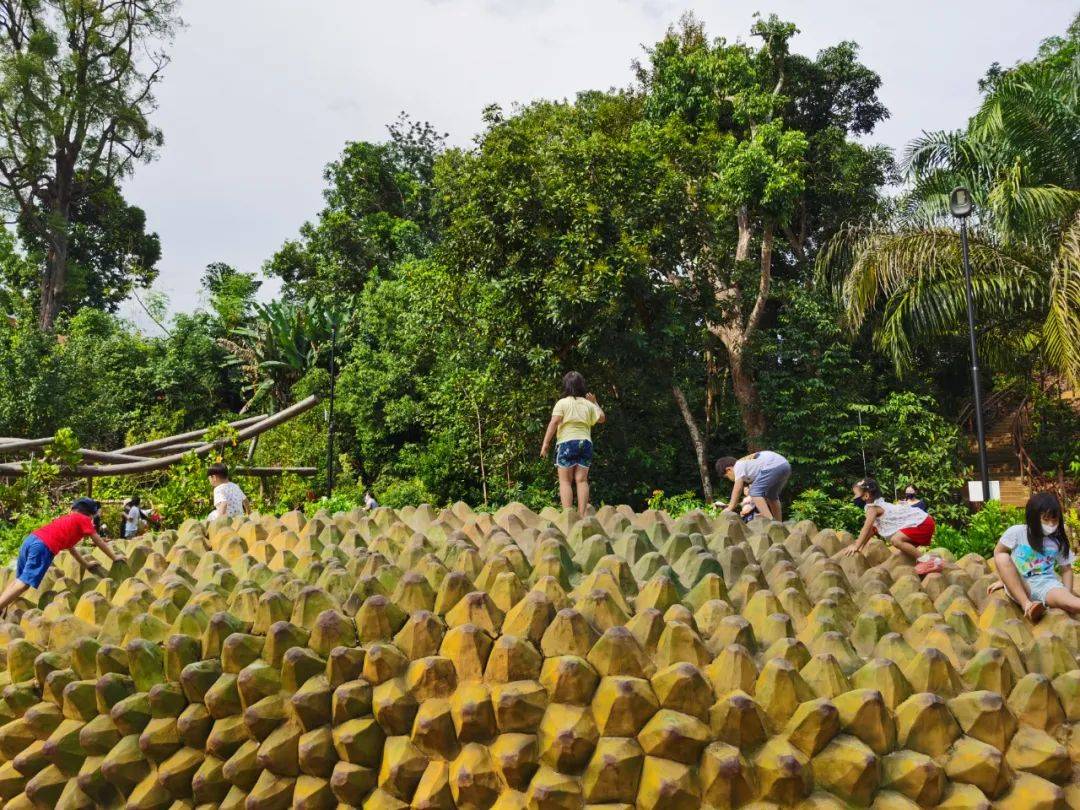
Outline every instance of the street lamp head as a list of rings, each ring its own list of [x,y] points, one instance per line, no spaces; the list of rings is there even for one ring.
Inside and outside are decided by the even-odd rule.
[[[972,213],[973,206],[970,192],[965,187],[955,187],[950,194],[950,208],[953,216],[962,219],[967,217]]]

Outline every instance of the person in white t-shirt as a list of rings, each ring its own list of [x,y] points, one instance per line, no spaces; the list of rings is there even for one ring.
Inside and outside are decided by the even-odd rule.
[[[1080,613],[1080,598],[1073,590],[1073,565],[1075,557],[1065,533],[1063,513],[1059,500],[1053,493],[1041,492],[1032,495],[1026,504],[1025,523],[1014,525],[1005,530],[994,549],[994,566],[1000,580],[989,587],[988,592],[1003,589],[1018,604],[1030,621],[1037,622],[1043,615],[1047,606],[1061,609],[1073,615]]]
[[[914,506],[887,502],[883,497],[877,482],[871,478],[866,478],[853,485],[853,494],[863,503],[866,518],[857,540],[840,553],[845,556],[859,553],[876,533],[914,561],[923,554],[919,549],[930,546],[936,527],[935,520],[924,511]]]
[[[133,496],[125,506],[121,537],[122,539],[133,537],[139,534],[140,529],[146,524],[146,515],[141,509],[141,502],[139,496]]]
[[[209,466],[208,477],[213,488],[213,501],[214,509],[209,518],[224,517],[235,517],[250,513],[250,505],[244,493],[238,485],[230,481],[227,467],[221,463]]]

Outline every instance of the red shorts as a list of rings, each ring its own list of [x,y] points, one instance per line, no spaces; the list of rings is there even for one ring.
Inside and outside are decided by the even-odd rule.
[[[899,531],[914,545],[919,546],[930,546],[936,527],[934,520],[930,515],[925,520],[917,526],[905,528]]]

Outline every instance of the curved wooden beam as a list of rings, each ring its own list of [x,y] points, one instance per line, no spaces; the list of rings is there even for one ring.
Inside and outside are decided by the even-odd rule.
[[[168,447],[183,442],[201,439],[210,428],[203,428],[122,448],[116,452],[123,454],[141,455],[145,451]],[[229,423],[232,428],[239,429],[254,424],[266,418],[267,414],[263,414],[234,421]]]
[[[52,437],[35,439],[14,439],[0,443],[0,454],[7,454],[13,452],[22,452],[28,450],[40,449],[49,445],[54,441]]]
[[[230,440],[226,438],[199,444],[184,451],[151,459],[133,455],[132,450],[147,450],[147,445],[154,444],[161,447],[163,442],[174,442],[190,437],[198,437],[205,434],[205,429],[127,448],[115,453],[95,453],[100,456],[136,458],[137,460],[101,465],[77,465],[73,469],[60,472],[62,477],[100,477],[139,474],[164,469],[180,461],[190,452],[201,458],[215,449],[227,445]],[[243,426],[237,432],[236,440],[241,441],[253,438],[313,408],[322,399],[317,395],[313,395],[273,415],[254,417],[238,421]],[[21,463],[0,464],[0,476],[20,476],[26,473]],[[296,472],[303,476],[307,472]],[[309,468],[295,468],[302,471]],[[233,422],[233,428],[239,423]]]
[[[79,477],[96,477],[133,474],[156,471],[170,466],[182,460],[187,453],[193,453],[199,457],[205,456],[213,450],[229,443],[229,439],[222,438],[209,443],[204,443],[190,450],[156,458],[135,462],[95,466],[78,465],[74,470]],[[304,400],[239,430],[236,437],[236,441],[242,441],[256,436],[309,410],[319,402],[320,397],[313,395]]]

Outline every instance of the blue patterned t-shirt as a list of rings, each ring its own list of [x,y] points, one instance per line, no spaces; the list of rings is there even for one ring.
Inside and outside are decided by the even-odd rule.
[[[1066,543],[1061,547],[1056,539],[1044,536],[1042,552],[1036,551],[1028,541],[1027,525],[1019,524],[1011,527],[1004,532],[999,542],[1010,550],[1012,559],[1019,573],[1026,578],[1030,578],[1056,574],[1056,567],[1071,565],[1076,557]]]

